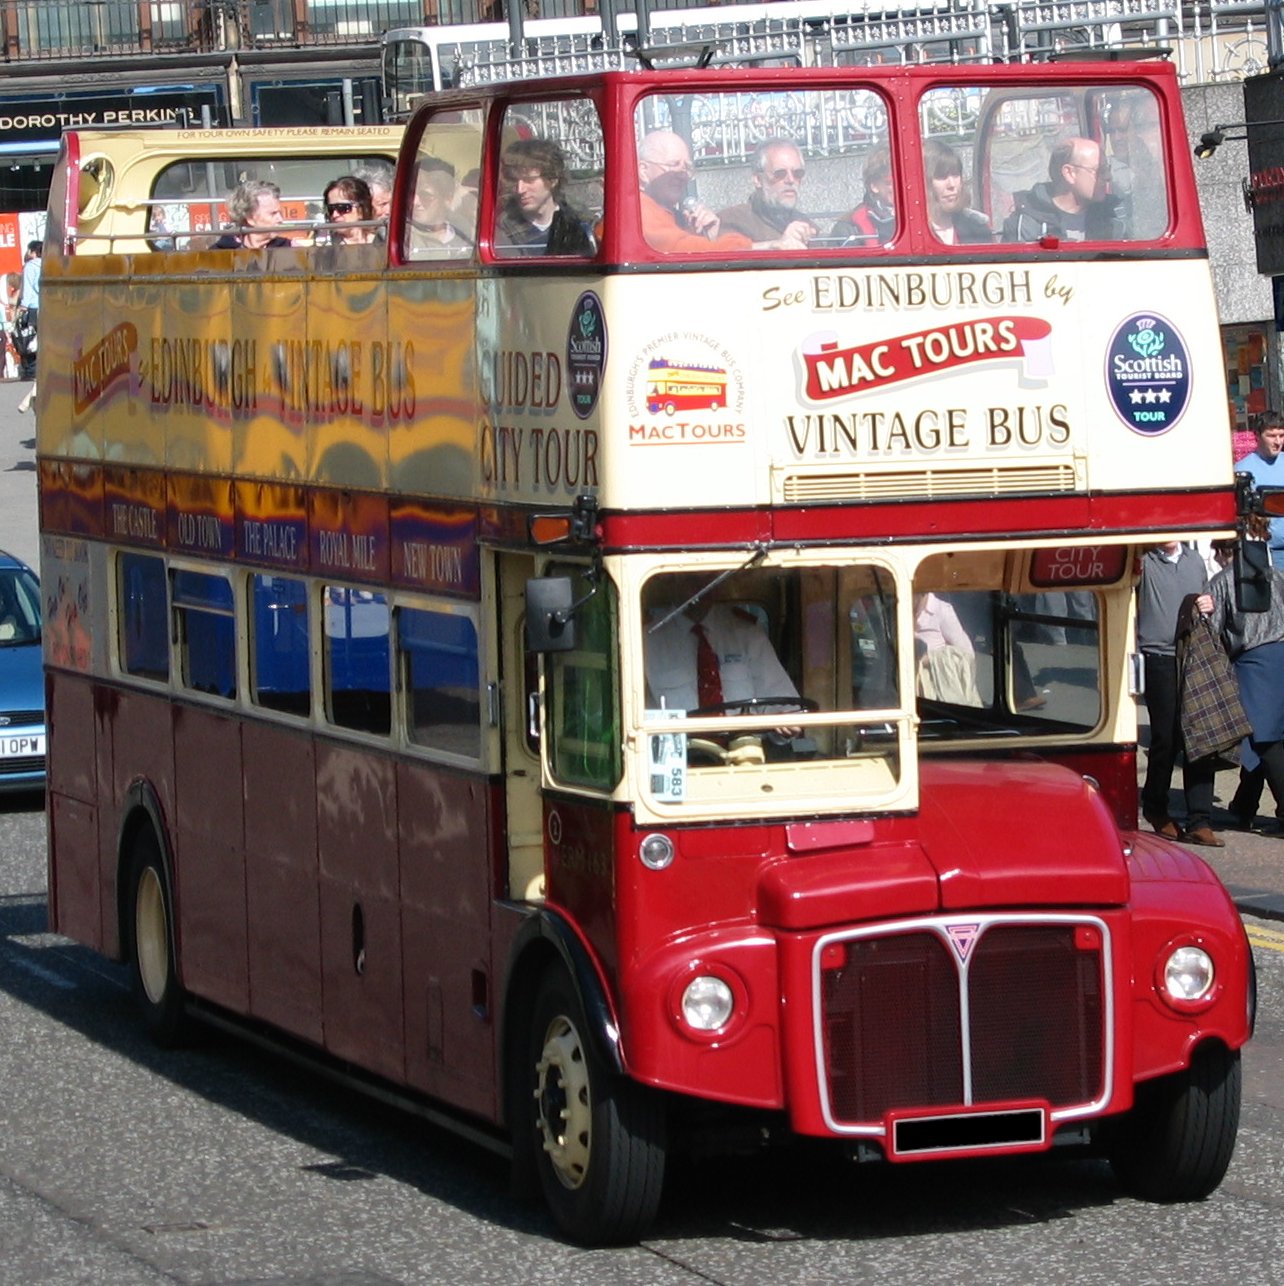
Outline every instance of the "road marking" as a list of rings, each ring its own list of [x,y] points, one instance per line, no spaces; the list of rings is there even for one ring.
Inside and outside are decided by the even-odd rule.
[[[1249,924],[1245,926],[1247,935],[1251,945],[1268,950],[1284,953],[1284,931],[1277,930],[1258,925]]]
[[[72,989],[78,984],[74,981],[16,953],[5,952],[6,958],[16,967],[54,986],[64,989]]]

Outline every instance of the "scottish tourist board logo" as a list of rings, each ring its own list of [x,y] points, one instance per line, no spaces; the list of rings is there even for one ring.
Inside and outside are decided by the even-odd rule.
[[[567,373],[570,403],[576,416],[584,420],[593,412],[599,397],[607,352],[607,332],[601,302],[593,292],[584,292],[573,309],[567,342]]]
[[[1111,400],[1117,414],[1131,430],[1147,436],[1155,436],[1170,430],[1181,417],[1189,401],[1191,374],[1188,349],[1176,328],[1166,319],[1154,313],[1138,313],[1127,319],[1114,333],[1107,352],[1106,379]]]

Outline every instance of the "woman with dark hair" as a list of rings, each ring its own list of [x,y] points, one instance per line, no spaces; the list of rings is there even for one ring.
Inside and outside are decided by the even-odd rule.
[[[371,227],[355,226],[363,222],[371,222],[374,218],[373,204],[370,186],[363,180],[350,174],[336,179],[327,185],[323,197],[327,222],[342,225],[333,229],[330,234],[332,244],[339,245],[365,244],[376,240],[377,230]]]
[[[982,213],[969,207],[970,193],[963,175],[962,163],[957,153],[947,145],[937,140],[928,140],[924,145],[924,164],[929,217],[933,234],[939,240],[947,244],[972,244],[993,242],[994,238],[988,221]]]

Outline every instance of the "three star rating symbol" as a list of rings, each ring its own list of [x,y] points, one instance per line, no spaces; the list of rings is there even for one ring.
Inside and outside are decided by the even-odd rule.
[[[1158,402],[1165,405],[1170,402],[1172,396],[1170,390],[1159,390],[1149,389],[1144,392],[1134,389],[1129,395],[1130,402],[1134,405],[1138,405],[1142,403],[1151,404]]]

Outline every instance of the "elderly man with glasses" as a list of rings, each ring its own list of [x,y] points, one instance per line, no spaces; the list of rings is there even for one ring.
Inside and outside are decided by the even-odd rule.
[[[1065,140],[1053,149],[1049,159],[1049,180],[1015,194],[1013,210],[1004,223],[1003,238],[1007,242],[1038,241],[1047,237],[1066,242],[1119,240],[1127,235],[1120,217],[1118,200],[1109,194],[1109,170],[1098,143],[1090,139],[1076,137]]]
[[[749,250],[751,239],[737,232],[721,232],[719,218],[708,206],[687,194],[694,171],[688,146],[682,138],[671,131],[657,130],[645,136],[638,147],[638,165],[643,235],[653,248],[665,253],[693,253],[711,250]]]
[[[717,216],[723,230],[738,232],[750,238],[754,249],[804,250],[818,233],[817,223],[799,211],[802,185],[805,175],[805,162],[799,149],[790,139],[776,138],[761,143],[756,149],[751,193],[747,202],[719,211]]]

